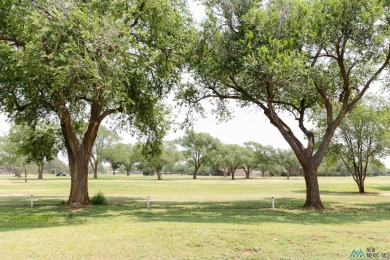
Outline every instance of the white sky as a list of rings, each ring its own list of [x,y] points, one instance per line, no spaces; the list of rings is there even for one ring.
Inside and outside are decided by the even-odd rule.
[[[224,143],[231,144],[238,144],[242,145],[244,142],[253,141],[266,145],[270,145],[281,148],[288,148],[288,145],[276,128],[269,123],[269,122],[259,109],[244,109],[234,106],[234,118],[225,123],[218,123],[216,117],[208,112],[205,118],[200,118],[194,122],[194,130],[197,132],[206,132],[217,138]],[[190,1],[190,8],[198,22],[203,18],[203,10],[204,9]],[[0,135],[4,135],[8,132],[9,126],[4,115],[0,114]],[[181,130],[171,131],[166,138],[166,140],[171,140],[180,137],[185,133]],[[135,142],[135,139],[128,134],[122,133],[121,135],[125,142]],[[287,121],[293,129],[297,129],[295,120],[291,119]],[[390,158],[387,158],[385,162],[386,166],[390,169]],[[177,117],[183,118],[182,114]]]

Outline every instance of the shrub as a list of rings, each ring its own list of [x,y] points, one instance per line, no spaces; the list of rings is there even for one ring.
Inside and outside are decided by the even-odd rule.
[[[94,205],[105,205],[107,204],[107,200],[103,193],[100,191],[94,195],[91,199],[91,203]]]

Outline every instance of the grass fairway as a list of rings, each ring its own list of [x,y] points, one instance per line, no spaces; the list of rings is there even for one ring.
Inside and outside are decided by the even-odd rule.
[[[109,206],[89,206],[82,209],[69,209],[60,203],[67,198],[70,181],[69,177],[53,177],[45,176],[45,180],[29,180],[26,184],[22,178],[0,176],[0,259],[279,259],[348,259],[353,249],[366,251],[371,247],[382,259],[382,253],[390,253],[390,177],[373,177],[366,180],[367,195],[358,195],[356,186],[351,177],[319,178],[322,199],[327,209],[320,212],[301,209],[305,199],[305,186],[303,178],[280,178],[238,179],[234,181],[221,177],[201,177],[193,181],[190,176],[164,176],[164,181],[157,181],[155,177],[137,176],[102,176],[97,180],[89,180],[89,187],[91,197],[100,190],[108,197]],[[35,195],[34,208],[30,208],[30,194]],[[151,200],[151,209],[146,208],[147,195]],[[275,197],[276,209],[272,210],[271,197]]]

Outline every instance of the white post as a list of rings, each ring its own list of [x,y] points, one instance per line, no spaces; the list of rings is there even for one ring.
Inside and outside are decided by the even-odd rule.
[[[275,207],[275,204],[274,197],[272,197],[272,209],[276,208]]]
[[[147,207],[149,210],[150,206],[150,196],[148,196],[147,203]]]
[[[33,207],[33,195],[31,195],[30,199],[30,203],[32,209]]]

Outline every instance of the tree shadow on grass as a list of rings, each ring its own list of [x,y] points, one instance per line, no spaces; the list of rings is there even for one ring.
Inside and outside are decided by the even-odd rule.
[[[283,223],[281,224],[326,225],[337,225],[388,220],[390,215],[390,203],[383,203],[364,205],[359,205],[363,208],[348,208],[344,207],[332,208],[322,211],[307,210],[302,208],[302,199],[280,198],[276,201],[277,209],[272,209],[271,200],[258,200],[211,202],[179,202],[155,201],[151,202],[151,208],[147,209],[145,200],[140,198],[109,197],[110,204],[102,206],[90,206],[79,209],[73,209],[60,204],[59,200],[42,200],[41,204],[33,208],[4,206],[0,208],[1,217],[0,222],[0,231],[6,231],[49,227],[79,225],[90,223],[98,219],[109,219],[113,221],[118,217],[123,221],[128,221],[149,223],[158,222],[186,223],[233,224],[258,225]]]
[[[385,220],[389,219],[390,213],[390,208],[379,205],[371,204],[369,208],[332,208],[322,211],[314,211],[301,208],[302,200],[291,199],[287,198],[281,198],[279,202],[279,206],[275,209],[270,208],[270,201],[247,201],[219,202],[172,204],[163,202],[153,206],[150,210],[145,209],[139,210],[134,209],[129,212],[124,211],[123,214],[129,214],[138,217],[139,221],[150,222],[160,221],[163,222],[178,222],[201,223],[225,223],[255,225],[269,223],[312,224],[327,224],[331,225],[346,224],[369,221],[368,222]]]
[[[35,197],[32,208],[30,202],[26,197],[14,196],[12,197],[0,197],[0,232],[17,230],[65,226],[82,225],[92,221],[95,215],[103,215],[113,206],[89,206],[81,208],[72,208],[65,205],[65,201],[63,196],[46,196]],[[141,198],[127,198],[126,200],[129,205],[131,201],[139,201]],[[119,203],[122,200],[118,199]]]
[[[357,191],[352,191],[354,192],[348,191],[337,191],[321,190],[320,193],[320,195],[324,195],[343,196],[370,196],[374,195],[376,196],[380,194],[379,192],[367,192],[363,194],[362,194]],[[306,194],[306,190],[296,190],[293,192],[297,193]]]
[[[390,186],[374,186],[373,188],[378,190],[385,191],[390,191]]]

